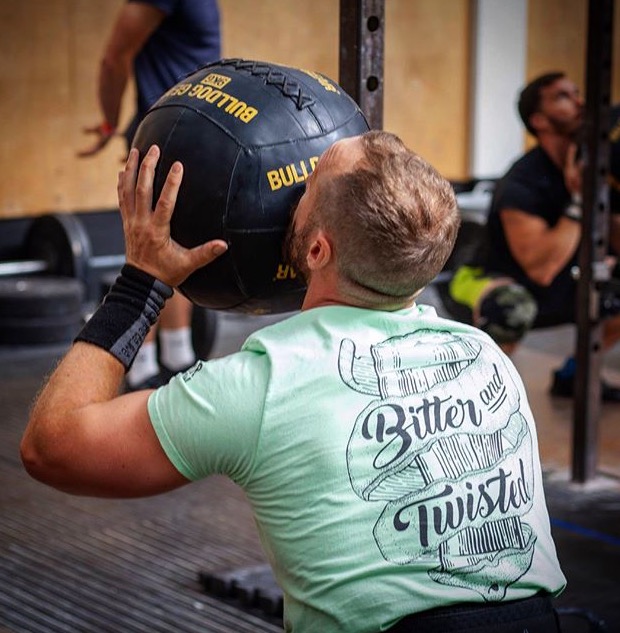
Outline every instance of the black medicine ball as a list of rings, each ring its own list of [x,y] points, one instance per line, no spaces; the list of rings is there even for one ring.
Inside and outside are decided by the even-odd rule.
[[[180,287],[181,292],[196,304],[212,309],[254,313],[278,313],[299,309],[306,289],[282,255],[282,245],[293,207],[303,192],[305,180],[313,170],[320,155],[337,140],[361,134],[369,129],[366,119],[356,103],[336,83],[318,73],[257,61],[230,59],[209,64],[190,75],[165,93],[148,112],[137,130],[133,144],[143,156],[152,144],[160,146],[161,154],[155,178],[154,196],[156,200],[172,163],[178,159],[184,166],[184,176],[173,216],[171,230],[173,239],[188,248],[212,239],[225,239],[229,245],[228,251],[214,262],[192,274]]]

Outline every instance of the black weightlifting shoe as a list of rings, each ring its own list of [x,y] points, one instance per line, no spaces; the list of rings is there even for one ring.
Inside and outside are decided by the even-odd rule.
[[[125,391],[126,393],[148,389],[155,389],[166,384],[170,379],[172,374],[160,370],[160,372],[143,380],[135,385],[131,385],[128,381],[125,381]]]
[[[550,392],[552,396],[570,398],[574,397],[574,376],[563,376],[557,370],[553,374],[553,378]],[[602,401],[607,402],[620,402],[620,388],[610,385],[604,381],[601,382],[601,393]]]
[[[126,380],[125,392],[130,392],[148,389],[156,389],[167,384],[173,376],[179,373],[182,373],[190,369],[195,364],[192,364],[177,371],[173,371],[162,365],[160,367],[160,371],[156,374],[148,378],[134,386],[131,386]]]

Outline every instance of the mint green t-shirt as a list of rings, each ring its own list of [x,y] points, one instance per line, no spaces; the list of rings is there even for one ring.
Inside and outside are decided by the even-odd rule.
[[[521,379],[509,360],[483,331],[438,317],[431,307],[419,306],[391,313],[346,307],[325,307],[309,310],[252,334],[237,354],[201,363],[150,396],[148,413],[167,456],[183,475],[193,481],[217,473],[226,474],[245,490],[255,515],[263,546],[285,597],[284,629],[298,633],[369,633],[387,629],[405,615],[457,603],[523,599],[543,589],[557,595],[566,584],[558,562],[545,503],[535,424]]]

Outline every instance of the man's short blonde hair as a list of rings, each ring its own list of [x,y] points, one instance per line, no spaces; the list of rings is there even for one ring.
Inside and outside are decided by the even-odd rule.
[[[412,297],[431,281],[442,269],[452,251],[460,223],[460,219],[453,187],[429,163],[407,148],[397,136],[386,132],[372,131],[361,136],[364,158],[352,171],[322,181],[318,194],[318,221],[323,224],[332,237],[339,274],[345,282],[351,283],[375,295],[381,295],[388,299]]]

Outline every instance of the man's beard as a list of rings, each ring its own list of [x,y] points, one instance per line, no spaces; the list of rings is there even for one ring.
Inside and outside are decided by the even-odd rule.
[[[586,133],[586,127],[584,122],[581,122],[571,136],[571,140],[578,145],[580,152],[587,142]]]
[[[561,121],[554,117],[549,117],[549,121],[550,121],[556,134],[568,137],[574,142],[580,143],[583,141],[585,126],[583,120],[569,122]]]

